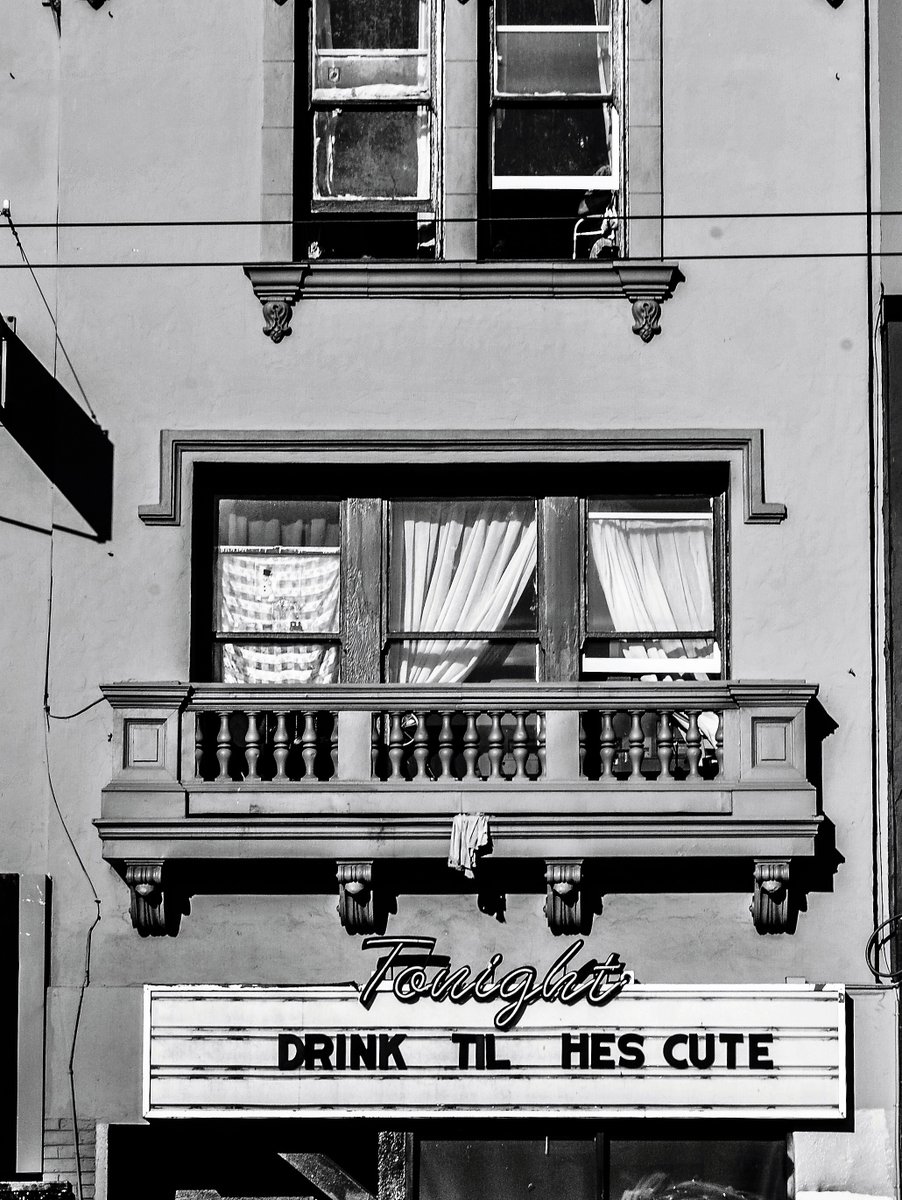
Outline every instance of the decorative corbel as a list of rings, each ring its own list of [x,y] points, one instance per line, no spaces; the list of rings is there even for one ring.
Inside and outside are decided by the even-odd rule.
[[[554,934],[573,934],[583,931],[583,893],[582,860],[546,860],[546,891],[545,912],[549,927]]]
[[[655,264],[643,261],[635,262],[623,261],[614,263],[614,268],[619,276],[624,295],[631,303],[633,322],[632,330],[647,344],[661,331],[660,321],[662,302],[670,298],[677,284],[683,279],[676,264]]]
[[[168,932],[165,896],[162,879],[164,860],[131,860],[126,862],[125,881],[130,890],[130,913],[133,926],[142,937],[164,935]]]
[[[790,928],[790,892],[789,888],[790,866],[789,861],[775,860],[756,860],[754,868],[754,894],[750,909],[755,927],[760,934],[788,932]]]
[[[276,344],[292,333],[291,322],[294,306],[300,296],[303,281],[309,269],[305,263],[283,265],[261,264],[244,267],[245,273],[250,280],[255,294],[261,303],[265,320],[263,332]]]
[[[337,911],[342,925],[349,934],[372,933],[376,929],[374,896],[372,882],[373,861],[337,862],[337,876],[339,884],[339,902]]]

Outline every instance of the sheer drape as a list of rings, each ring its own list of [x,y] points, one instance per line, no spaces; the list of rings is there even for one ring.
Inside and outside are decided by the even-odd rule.
[[[503,628],[534,575],[536,563],[536,525],[534,509],[527,514],[522,506],[503,501],[473,502],[451,502],[440,511],[424,512],[421,506],[410,505],[401,518],[402,560],[395,597],[399,631],[415,635],[473,631],[492,632]],[[412,683],[456,683],[465,679],[490,645],[484,639],[464,639],[456,642],[421,638],[415,642],[405,643],[400,647],[398,681]]]
[[[703,519],[643,520],[621,520],[615,518],[589,521],[590,555],[603,591],[616,633],[713,629],[712,532],[711,522]],[[625,653],[634,657],[692,657],[702,654],[708,642],[699,638],[660,639],[655,647],[627,646]]]
[[[330,633],[338,631],[340,586],[340,554],[336,527],[320,517],[283,523],[276,518],[255,520],[233,513],[229,514],[228,545],[220,547],[218,562],[218,631],[225,634],[284,633]],[[222,646],[222,681],[242,683],[308,683],[331,682],[337,678],[338,647],[325,643],[266,643],[244,644],[232,642]]]

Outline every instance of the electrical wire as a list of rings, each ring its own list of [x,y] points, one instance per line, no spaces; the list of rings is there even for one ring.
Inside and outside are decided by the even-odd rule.
[[[869,937],[865,951],[865,958],[868,969],[876,980],[886,980],[894,987],[902,983],[902,967],[894,969],[882,969],[880,963],[880,955],[884,953],[887,945],[895,935],[896,928],[902,923],[902,914],[893,914],[877,926]]]

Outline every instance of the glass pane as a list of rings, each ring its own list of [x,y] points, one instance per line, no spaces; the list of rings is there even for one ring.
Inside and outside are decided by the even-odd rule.
[[[683,1141],[660,1142],[612,1139],[610,1146],[610,1200],[715,1200],[787,1200],[788,1165],[785,1140]]]
[[[400,632],[493,632],[512,629],[536,630],[536,518],[534,500],[461,500],[457,501],[405,501],[392,503],[390,571],[391,576],[390,629]]]
[[[337,55],[323,53],[316,56],[314,82],[314,99],[337,97],[363,98],[372,97],[382,98],[429,95],[429,56],[425,53],[411,53],[403,55],[380,54],[367,56],[355,55]]]
[[[473,639],[445,640],[436,639],[393,642],[386,653],[386,681],[416,684],[492,683],[517,680],[535,683],[537,676],[537,645],[533,642],[495,642]]]
[[[595,1141],[589,1137],[577,1140],[550,1139],[482,1141],[444,1140],[424,1138],[420,1141],[419,1168],[419,1200],[525,1200],[559,1200],[563,1192],[569,1200],[594,1200],[598,1193]]]
[[[426,47],[428,34],[428,6],[424,0],[316,0],[316,45],[325,49],[397,49]]]
[[[693,678],[718,676],[721,670],[721,658],[719,644],[712,638],[613,638],[609,639],[591,638],[585,643],[582,662],[584,674],[617,677],[656,675],[672,677],[687,675]]]
[[[314,115],[315,198],[352,198],[417,199],[428,198],[430,190],[430,159],[429,112],[424,106],[414,109],[391,110],[372,108],[317,111]]]
[[[607,173],[610,167],[610,138],[607,106],[589,107],[526,108],[500,107],[494,111],[494,176],[588,176]]]
[[[587,573],[588,627],[595,632],[622,632],[711,631],[714,627],[713,574],[713,516],[710,498],[649,499],[612,500],[590,497],[588,504],[588,562]]]
[[[222,500],[219,506],[219,544],[215,569],[216,597],[215,630],[227,633],[268,632],[337,633],[339,626],[340,581],[339,506],[337,502],[298,501]]]
[[[611,21],[611,0],[496,0],[496,26],[515,25],[609,25]]]
[[[227,683],[250,684],[311,684],[336,682],[338,678],[339,652],[337,645],[332,643],[284,644],[270,643],[248,644],[224,643],[221,647],[221,681]]]
[[[497,52],[496,90],[502,94],[545,95],[609,94],[611,89],[610,34],[587,31],[571,32],[564,30],[541,32],[522,30],[499,31],[496,38]]]

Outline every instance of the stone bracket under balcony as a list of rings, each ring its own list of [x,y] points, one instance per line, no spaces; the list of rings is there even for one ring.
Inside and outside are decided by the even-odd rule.
[[[586,929],[592,906],[583,903],[585,881],[595,859],[712,858],[752,861],[752,916],[760,933],[791,929],[791,863],[812,855],[821,817],[806,766],[806,708],[817,689],[799,682],[702,681],[671,683],[550,684],[416,689],[401,685],[338,685],[315,688],[249,688],[215,684],[137,683],[110,685],[103,690],[114,711],[114,775],[103,793],[99,830],[105,858],[117,865],[132,890],[132,920],[142,933],[165,933],[165,864],[205,861],[317,859],[335,862],[340,921],[350,933],[374,929],[393,861],[447,858],[453,818],[460,813],[485,813],[491,830],[491,863],[534,858],[545,862],[547,919],[555,933]]]

